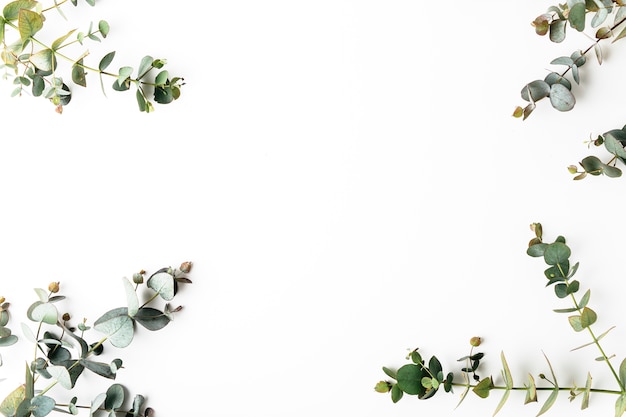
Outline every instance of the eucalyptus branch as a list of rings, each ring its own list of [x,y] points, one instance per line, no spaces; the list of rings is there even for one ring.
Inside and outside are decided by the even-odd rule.
[[[123,361],[117,358],[108,363],[92,358],[103,354],[105,342],[121,349],[131,344],[138,324],[150,331],[160,330],[172,322],[174,314],[180,311],[182,307],[172,309],[168,303],[178,294],[179,285],[192,283],[185,275],[191,271],[191,262],[183,262],[179,268],[164,267],[158,270],[145,279],[145,270],[133,275],[132,283],[126,278],[121,279],[126,295],[127,306],[112,309],[105,313],[93,323],[93,329],[102,335],[90,344],[85,337],[92,328],[85,319],[74,328],[69,325],[71,318],[70,313],[59,314],[58,303],[66,298],[59,294],[60,284],[52,281],[47,291],[39,288],[34,289],[39,299],[28,308],[25,316],[38,325],[35,333],[28,326],[22,325],[24,337],[35,345],[35,354],[33,360],[27,364],[24,381],[0,403],[0,413],[7,417],[43,417],[53,412],[77,414],[77,408],[90,408],[90,417],[102,412],[111,416],[119,414],[129,417],[149,417],[154,413],[150,407],[144,407],[145,399],[142,395],[135,395],[131,410],[122,409],[126,396],[124,386],[115,383],[91,401],[91,406],[77,406],[77,396],[68,404],[59,404],[48,394],[53,387],[59,385],[68,390],[72,390],[80,376],[87,370],[107,379],[115,379],[119,370],[123,368]],[[8,305],[2,297],[0,308],[0,347],[14,345],[18,339],[7,327],[9,322]],[[153,292],[145,302],[140,302],[138,291],[144,285]],[[161,308],[148,306],[160,298],[167,303]],[[49,381],[42,389],[34,389],[41,379]],[[60,330],[60,337],[54,330]],[[80,336],[75,332],[78,328]]]
[[[54,9],[61,13],[61,6],[68,1],[55,2],[52,6],[45,8],[37,0],[15,0],[5,5],[0,16],[0,40],[2,65],[5,69],[4,79],[11,79],[17,87],[12,91],[12,96],[22,95],[27,87],[33,96],[48,98],[56,107],[56,111],[62,113],[63,107],[69,103],[72,97],[71,89],[62,77],[56,75],[59,59],[67,61],[71,64],[71,78],[74,85],[87,87],[86,70],[99,75],[101,87],[106,95],[102,75],[114,78],[112,89],[118,91],[126,91],[134,84],[137,88],[135,96],[140,111],[150,112],[154,110],[153,101],[160,104],[168,104],[179,98],[184,81],[182,77],[172,77],[167,70],[163,69],[167,61],[163,59],[155,59],[148,55],[141,59],[136,77],[132,77],[134,69],[128,66],[121,67],[117,73],[106,71],[115,56],[115,51],[106,54],[98,63],[97,67],[85,64],[84,60],[89,55],[86,51],[77,57],[72,57],[59,51],[77,43],[82,44],[87,39],[99,42],[106,38],[110,30],[109,24],[104,20],[100,20],[95,31],[92,23],[86,33],[78,32],[74,29],[59,37],[50,45],[41,42],[35,35],[45,27],[44,13]],[[14,32],[17,38],[11,43],[7,42],[7,32]],[[153,77],[147,77],[154,68],[160,71]],[[84,0],[91,5],[95,5],[95,0]],[[73,5],[77,6],[77,0],[71,0]],[[143,87],[150,87],[149,92]],[[30,45],[30,50],[25,49]]]
[[[596,29],[593,43],[585,49],[575,51],[569,56],[561,56],[551,61],[551,65],[564,65],[565,69],[560,72],[550,71],[543,80],[535,80],[525,85],[521,91],[521,98],[528,103],[524,106],[516,106],[512,116],[525,120],[535,109],[538,101],[548,97],[552,106],[559,111],[569,111],[575,106],[576,100],[572,90],[572,82],[580,83],[579,68],[586,63],[588,54],[593,50],[600,65],[603,61],[603,53],[600,43],[608,39],[613,43],[626,37],[626,6],[622,1],[610,0],[568,0],[567,2],[549,8],[546,13],[539,15],[532,23],[537,34],[541,36],[547,35],[552,42],[559,43],[566,39],[566,29],[570,27],[580,32],[584,31],[590,16],[590,25]],[[613,178],[622,176],[622,170],[616,166],[618,162],[626,164],[626,132],[623,128],[609,131],[588,142],[598,146],[603,145],[610,155],[609,160],[604,162],[596,156],[587,156],[580,161],[567,167],[574,180],[581,180],[589,175],[594,176],[604,175]]]
[[[426,363],[416,348],[407,357],[411,362],[395,370],[383,366],[384,373],[392,379],[378,382],[375,387],[376,392],[389,393],[393,402],[399,401],[405,394],[416,396],[421,399],[432,398],[442,386],[444,392],[451,392],[455,386],[464,388],[459,404],[463,401],[470,390],[481,398],[487,398],[493,390],[504,392],[495,410],[494,415],[498,413],[507,401],[511,392],[524,391],[526,394],[524,404],[538,402],[538,392],[549,391],[548,397],[544,400],[538,415],[545,413],[553,406],[561,392],[569,391],[571,401],[582,394],[581,409],[586,409],[589,405],[589,398],[592,393],[618,395],[615,405],[615,417],[621,417],[626,410],[626,358],[621,363],[618,369],[610,362],[613,355],[608,356],[600,342],[612,328],[597,336],[592,327],[597,320],[597,313],[589,307],[591,291],[587,290],[579,299],[575,296],[580,290],[580,281],[573,279],[579,267],[578,263],[571,265],[570,261],[571,251],[567,245],[564,237],[560,236],[552,243],[544,243],[541,223],[532,223],[531,228],[535,235],[530,241],[527,251],[528,256],[543,258],[548,267],[543,273],[548,281],[546,287],[552,286],[557,299],[571,299],[572,307],[555,309],[554,312],[568,314],[568,323],[575,332],[587,331],[592,341],[572,350],[576,350],[592,345],[596,346],[601,355],[599,359],[606,363],[617,384],[617,389],[592,387],[592,376],[588,372],[584,387],[559,385],[556,375],[549,360],[545,357],[550,373],[550,378],[543,373],[538,375],[539,379],[547,382],[550,386],[537,386],[531,373],[523,386],[515,384],[503,351],[500,356],[502,366],[501,373],[504,384],[496,385],[493,376],[481,378],[478,374],[481,361],[484,357],[483,352],[475,353],[474,349],[482,344],[481,337],[470,338],[470,354],[458,359],[466,365],[460,369],[463,382],[459,381],[458,375],[453,372],[444,373],[442,365],[435,355]]]

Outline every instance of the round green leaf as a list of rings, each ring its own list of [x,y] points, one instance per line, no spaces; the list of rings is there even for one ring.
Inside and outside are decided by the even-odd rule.
[[[104,404],[104,408],[107,410],[115,410],[122,406],[124,401],[125,394],[124,389],[120,384],[112,384],[108,389],[106,393],[106,398]]]
[[[158,293],[164,300],[169,301],[173,299],[175,294],[174,282],[174,278],[169,272],[165,271],[159,271],[150,277],[147,282],[148,287],[152,289]]]
[[[128,346],[132,341],[134,333],[134,322],[128,315],[128,311],[126,307],[121,307],[107,312],[94,323],[94,328],[107,336],[112,345],[121,348]]]
[[[56,324],[58,319],[58,314],[57,310],[55,306],[49,303],[44,303],[39,301],[34,303],[33,303],[27,311],[27,317],[31,320],[35,322],[43,322],[49,324]]]
[[[407,364],[398,369],[397,376],[397,386],[404,392],[410,395],[418,395],[423,394],[425,390],[421,383],[421,380],[424,375],[420,366],[413,364]]]
[[[550,94],[550,85],[546,82],[542,80],[535,80],[526,85],[521,91],[521,96],[525,101],[534,102],[546,97]]]
[[[56,404],[54,400],[50,397],[38,395],[34,397],[30,400],[31,405],[30,409],[33,417],[43,417],[49,414],[54,408]]]
[[[575,98],[569,89],[562,84],[556,84],[550,85],[550,102],[554,108],[560,111],[569,111],[574,107],[575,103]]]
[[[568,261],[571,254],[571,250],[566,244],[559,242],[555,242],[550,244],[545,248],[544,257],[545,262],[549,265],[554,265],[563,264]]]

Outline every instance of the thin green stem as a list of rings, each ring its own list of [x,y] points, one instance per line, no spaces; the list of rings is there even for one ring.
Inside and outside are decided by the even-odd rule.
[[[589,333],[594,343],[597,347],[600,352],[605,363],[606,363],[618,384],[623,394],[626,390],[616,371],[598,340],[590,325],[585,327]],[[573,293],[571,293],[570,296],[578,313],[582,316],[583,312],[580,306]],[[562,269],[560,264],[556,264],[563,277],[567,276]],[[568,278],[565,278],[565,284],[569,287],[570,283]]]
[[[555,389],[561,391],[567,391],[582,392],[586,391],[586,388],[580,387],[536,387],[535,389],[538,391],[554,391]],[[510,387],[494,385],[490,389],[504,390],[521,391],[527,391],[529,387],[525,387],[516,386]],[[595,388],[591,388],[588,392],[619,395],[622,394],[622,391]],[[453,382],[451,386],[457,387],[472,388],[476,387],[476,384],[470,384],[457,382]]]

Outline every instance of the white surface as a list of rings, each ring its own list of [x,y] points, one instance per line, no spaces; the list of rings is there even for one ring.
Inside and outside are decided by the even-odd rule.
[[[11,87],[3,83],[0,190],[3,197],[0,240],[4,274],[0,291],[12,304],[15,331],[35,294],[30,290],[60,279],[74,317],[95,319],[101,312],[125,303],[120,278],[143,268],[150,270],[192,259],[194,285],[184,288],[177,301],[185,306],[178,319],[161,333],[143,334],[120,355],[126,366],[118,381],[145,395],[160,416],[189,415],[282,417],[297,415],[413,416],[419,413],[443,415],[490,415],[500,398],[479,399],[473,395],[456,411],[457,396],[441,395],[425,403],[409,397],[395,405],[372,388],[384,376],[380,368],[403,365],[406,349],[419,346],[426,357],[436,353],[447,370],[456,369],[472,335],[485,337],[483,375],[499,373],[499,352],[504,350],[518,386],[531,373],[548,372],[541,350],[551,359],[562,384],[583,383],[588,369],[599,387],[614,384],[591,348],[571,353],[569,349],[588,341],[551,310],[562,306],[544,286],[542,262],[525,256],[530,222],[542,221],[547,240],[564,233],[581,265],[579,279],[593,294],[590,305],[599,313],[598,331],[618,325],[606,339],[607,351],[624,357],[622,237],[625,227],[621,219],[624,179],[593,178],[574,183],[565,168],[590,153],[582,141],[625,123],[619,97],[626,86],[620,82],[626,57],[619,42],[610,47],[601,69],[594,61],[582,68],[582,87],[577,89],[578,104],[572,112],[560,115],[544,101],[525,123],[511,117],[523,84],[543,76],[550,60],[587,46],[590,40],[576,33],[561,46],[535,36],[529,23],[552,2],[457,2],[438,9],[413,1],[272,1],[198,2],[183,8],[164,1],[104,1],[93,9],[82,5],[68,29],[106,18],[112,33],[102,45],[88,44],[94,63],[112,49],[119,52],[112,66],[136,65],[144,54],[167,58],[169,71],[186,77],[181,99],[148,115],[137,112],[133,93],[101,93],[92,74],[88,90],[75,89],[74,99],[61,117],[42,99],[7,97]],[[522,406],[523,394],[513,394],[500,416],[536,415],[540,405]],[[594,397],[589,415],[613,415],[613,398]],[[578,404],[569,404],[564,393],[550,416],[579,415]],[[1,374],[11,372],[10,359],[23,364],[20,350],[4,350]],[[88,391],[103,392],[109,382],[92,378]]]

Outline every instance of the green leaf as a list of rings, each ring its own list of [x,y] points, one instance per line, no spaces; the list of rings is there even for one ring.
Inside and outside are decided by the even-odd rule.
[[[521,96],[525,101],[534,102],[546,97],[550,94],[550,85],[546,82],[542,80],[536,80],[531,82],[524,87],[521,92]]]
[[[78,61],[72,66],[72,71],[71,73],[72,77],[72,81],[78,85],[85,87],[86,87],[86,75],[85,71],[83,67],[83,59],[82,59]]]
[[[530,374],[528,375],[529,379],[529,384],[526,388],[526,393],[525,400],[524,404],[527,404],[531,402],[537,402],[537,391],[535,381],[532,375]]]
[[[442,372],[442,366],[439,360],[434,356],[433,355],[429,361],[429,369],[432,374],[436,377],[438,374]]]
[[[626,28],[623,28],[620,33],[616,36],[614,38],[612,42],[613,43],[625,37],[626,37]]]
[[[33,303],[27,311],[27,316],[31,321],[38,322],[43,322],[49,324],[56,324],[58,319],[58,313],[56,308],[53,304],[45,303],[39,301],[34,303]]]
[[[421,366],[413,364],[407,364],[398,369],[397,374],[397,386],[405,393],[411,395],[424,395],[425,390],[421,383],[421,380],[424,375]]]
[[[5,416],[14,416],[20,403],[25,399],[25,385],[20,385],[7,396],[0,404],[0,412]]]
[[[94,328],[107,336],[110,342],[115,346],[121,348],[128,346],[132,341],[134,333],[134,322],[128,315],[128,311],[126,307],[121,307],[109,311],[99,318],[94,324]]]
[[[588,408],[589,403],[589,399],[591,390],[592,378],[590,373],[588,373],[584,391],[583,392],[583,396],[581,404],[581,410]]]
[[[558,396],[559,392],[558,388],[556,388],[552,390],[550,395],[546,401],[542,406],[538,414],[537,413],[537,417],[543,414],[549,410],[554,404]]]
[[[571,89],[571,84],[569,80],[561,75],[555,72],[551,72],[546,76],[544,80],[550,85],[552,85],[558,83],[564,85],[566,88]]]
[[[545,252],[545,248],[549,245],[544,243],[538,243],[540,244],[535,244],[531,246],[527,249],[527,254],[532,257],[543,257]]]
[[[490,391],[493,387],[493,381],[491,377],[487,377],[482,380],[473,388],[473,392],[480,397],[484,399],[488,397]]]
[[[557,20],[550,24],[550,28],[549,37],[552,42],[556,43],[560,43],[565,39],[566,35],[566,20]]]
[[[561,284],[557,284],[554,288],[555,293],[557,297],[562,299],[563,298],[567,297],[568,293],[567,292],[567,285],[563,283],[559,283]]]
[[[626,410],[626,393],[622,393],[618,398],[616,401],[615,406],[615,417],[619,417],[623,415]]]
[[[139,309],[139,302],[135,288],[129,280],[125,276],[122,280],[125,290],[128,309],[128,315],[131,317],[135,316],[135,315]]]
[[[43,49],[35,53],[30,56],[30,62],[38,69],[44,71],[52,71],[56,66],[55,60],[54,53],[51,49]]]
[[[81,359],[79,362],[83,367],[96,374],[109,379],[115,379],[116,373],[112,370],[110,365],[104,363],[92,361],[85,359]]]
[[[64,388],[70,390],[72,386],[70,375],[67,369],[63,366],[58,366],[48,366],[46,369],[51,376]]]
[[[147,329],[153,331],[159,330],[166,326],[172,320],[161,311],[153,308],[147,307],[141,307],[137,312],[134,318],[137,322]]]
[[[138,79],[140,79],[147,74],[147,72],[151,70],[153,66],[152,66],[154,59],[150,56],[144,56],[141,61],[139,66],[138,73]]]
[[[553,310],[554,312],[559,313],[569,313],[577,311],[577,308],[575,307],[571,307],[573,308],[555,309]]]
[[[57,39],[52,43],[51,48],[53,50],[57,50],[63,43],[67,38],[75,32],[75,29],[73,29],[63,36]]]
[[[166,84],[169,77],[169,74],[167,70],[164,70],[160,72],[159,73],[155,78],[155,79],[154,83],[158,85],[162,85]]]
[[[92,400],[90,411],[90,417],[94,415],[95,412],[99,410],[102,405],[105,401],[106,397],[106,393],[102,393],[98,395]]]
[[[18,341],[18,337],[14,335],[11,335],[6,337],[0,338],[0,347],[5,347],[10,346],[14,344]]]
[[[110,28],[108,22],[104,21],[105,20],[100,20],[98,26],[100,32],[104,39],[105,38],[106,38],[109,32]]]
[[[54,400],[50,397],[39,395],[32,398],[30,402],[31,405],[30,408],[33,417],[43,417],[49,414],[54,408],[56,404]]]
[[[397,403],[403,396],[403,392],[397,385],[393,385],[392,389],[391,390],[391,398],[393,403]]]
[[[614,166],[603,164],[603,167],[602,172],[608,177],[613,178],[617,178],[621,176],[622,175],[622,171],[618,168]]]
[[[626,357],[621,363],[619,369],[619,378],[623,385],[626,385]]]
[[[571,250],[566,244],[559,242],[555,242],[550,244],[545,248],[544,257],[545,262],[549,265],[558,265],[567,262],[571,254]]]
[[[385,374],[391,378],[392,378],[395,380],[397,380],[397,373],[396,371],[386,367],[383,367],[382,369]]]
[[[595,156],[588,156],[581,161],[581,165],[586,172],[592,175],[599,175],[602,173],[604,164]]]
[[[106,69],[110,64],[114,58],[116,52],[112,51],[107,54],[100,60],[99,65],[99,70],[102,71],[106,70]]]
[[[42,16],[38,13],[25,9],[20,9],[18,16],[18,26],[20,37],[23,43],[40,30],[42,29],[43,25],[43,20]]]
[[[1,16],[0,17],[0,44],[4,44],[5,28],[5,23],[6,23],[5,19]]]
[[[621,138],[626,141],[626,132],[620,129],[620,130],[611,131],[607,132],[603,135],[604,141],[604,145],[608,152],[621,158],[626,158],[626,150],[624,149],[623,142],[618,139]]]
[[[558,110],[563,112],[571,110],[575,105],[575,98],[569,89],[562,84],[553,84],[550,88],[550,101],[553,107]]]
[[[104,408],[107,410],[115,410],[122,406],[124,401],[125,396],[123,387],[119,384],[112,384],[108,389],[106,393],[106,398],[104,404]]]
[[[175,288],[174,277],[168,272],[168,269],[162,269],[151,276],[147,281],[147,286],[152,289],[160,295],[164,300],[169,301],[173,299],[175,294]]]
[[[29,10],[34,8],[39,2],[32,0],[18,0],[9,3],[4,7],[3,11],[3,15],[6,20],[10,21],[18,18],[19,13],[21,9],[25,9]]]
[[[589,327],[590,326],[596,322],[597,318],[597,314],[591,309],[587,307],[585,307],[582,312],[581,317],[581,325],[585,328]]]
[[[584,0],[568,0],[569,10],[568,20],[571,26],[578,31],[583,31],[585,27],[586,8]]]
[[[568,317],[568,320],[572,328],[577,332],[584,330],[584,328],[581,321],[581,316],[577,315],[576,316],[572,316]]]
[[[613,326],[603,333],[596,338],[596,341],[599,341],[608,334],[611,330],[615,328],[615,326]],[[595,341],[591,341],[591,342],[584,344],[575,348],[571,349],[571,351],[573,351],[595,344]],[[604,358],[601,358],[601,360],[604,360]]]

